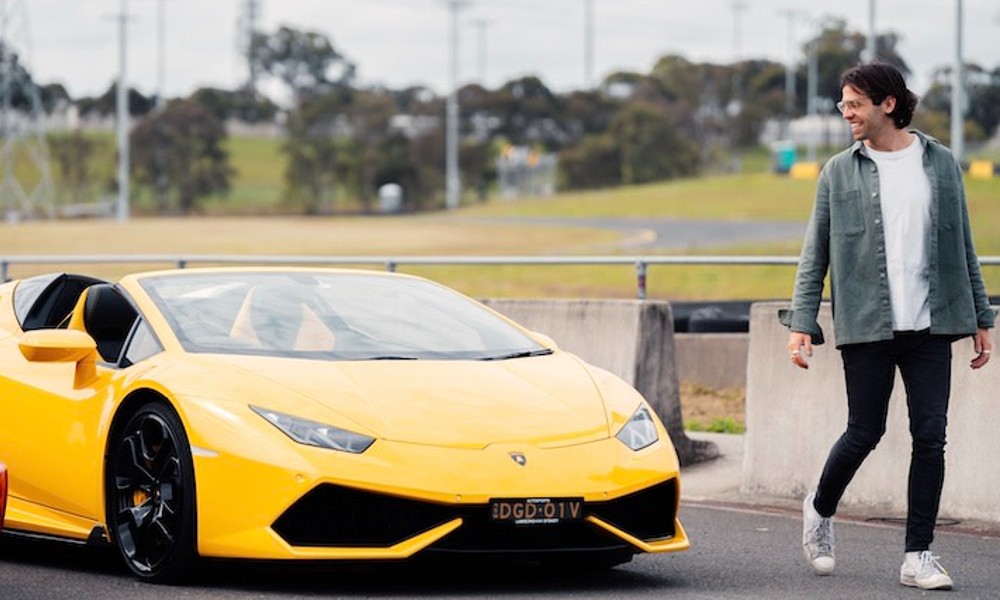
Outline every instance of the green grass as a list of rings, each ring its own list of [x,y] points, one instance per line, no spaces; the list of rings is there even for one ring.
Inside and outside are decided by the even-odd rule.
[[[733,418],[718,418],[707,424],[697,421],[684,424],[687,431],[737,434],[745,433],[746,429],[745,424]]]
[[[286,158],[281,149],[284,140],[280,138],[235,136],[227,139],[225,147],[235,171],[232,181],[232,189],[228,194],[212,197],[204,203],[203,210],[209,214],[265,214],[274,213],[282,208],[282,199]]]
[[[767,173],[746,173],[744,174],[695,178],[602,190],[563,193],[551,198],[510,201],[496,201],[464,209],[469,215],[553,217],[658,217],[736,220],[807,220],[814,195],[815,182],[792,179]]]

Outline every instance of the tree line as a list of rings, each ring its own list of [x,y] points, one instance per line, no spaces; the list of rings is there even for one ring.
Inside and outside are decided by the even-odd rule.
[[[287,210],[309,214],[336,212],[348,204],[372,211],[379,186],[391,182],[403,186],[408,210],[434,209],[443,205],[445,99],[425,88],[389,89],[357,86],[356,67],[321,33],[284,27],[270,33],[257,33],[250,46],[255,70],[281,82],[290,94],[290,106],[282,108],[254,89],[200,89],[186,98],[172,99],[157,111],[157,99],[129,90],[129,112],[138,120],[131,134],[133,178],[139,188],[153,195],[158,212],[195,212],[203,198],[226,193],[235,174],[224,148],[227,121],[282,124],[285,165],[283,198]],[[806,114],[806,63],[794,68],[795,102],[789,106],[785,90],[786,66],[766,60],[745,60],[730,64],[697,63],[678,55],[662,56],[648,73],[620,72],[611,74],[595,89],[555,93],[538,77],[526,76],[509,81],[494,90],[472,83],[459,89],[461,177],[466,190],[486,190],[496,181],[496,157],[510,144],[558,155],[560,188],[591,188],[643,183],[693,175],[725,162],[728,156],[758,145],[762,129],[769,120],[788,120]],[[816,52],[819,105],[828,113],[839,96],[839,74],[859,61],[866,42],[863,34],[848,30],[844,20],[830,19],[804,50]],[[1000,120],[1000,71],[969,64],[967,139],[973,143],[993,135]],[[71,198],[93,185],[98,144],[107,143],[78,132],[52,137],[52,151]],[[950,72],[944,67],[936,72],[914,125],[947,142],[949,136]],[[114,114],[114,85],[101,96],[72,100],[59,85],[40,87],[43,106],[49,111],[60,102],[73,102],[82,116]],[[908,66],[896,49],[899,38],[891,32],[877,37],[878,56],[909,74]]]

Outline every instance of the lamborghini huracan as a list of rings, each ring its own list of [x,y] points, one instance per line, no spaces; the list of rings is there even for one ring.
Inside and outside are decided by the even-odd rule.
[[[527,330],[464,295],[420,277],[363,270],[292,268],[222,268],[157,271],[129,275],[114,283],[68,272],[42,275],[0,284],[0,457],[9,469],[4,534],[113,545],[138,579],[159,582],[188,578],[203,557],[275,560],[389,560],[448,553],[513,557],[572,566],[609,566],[628,561],[635,553],[683,551],[690,543],[678,519],[679,465],[673,446],[650,405],[624,381],[561,350],[544,335]]]

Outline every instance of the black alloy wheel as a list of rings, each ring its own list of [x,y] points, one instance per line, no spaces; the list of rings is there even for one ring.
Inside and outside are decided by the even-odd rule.
[[[170,407],[160,402],[152,402],[139,407],[111,442],[106,475],[106,501],[109,534],[129,570],[140,579],[156,583],[171,583],[191,576],[196,557],[194,542],[195,521],[193,464],[187,438],[180,420]]]

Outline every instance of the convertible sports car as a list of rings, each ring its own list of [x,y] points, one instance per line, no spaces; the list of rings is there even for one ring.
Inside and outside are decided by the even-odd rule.
[[[420,277],[346,269],[228,268],[133,273],[115,284],[64,272],[0,284],[0,456],[10,469],[5,533],[117,546],[124,563],[141,580],[168,581],[186,578],[199,557],[328,560],[400,559],[430,553],[495,554],[575,565],[614,565],[637,553],[685,550],[690,544],[677,516],[680,491],[676,453],[660,421],[638,392],[608,372],[595,368],[467,297]]]

